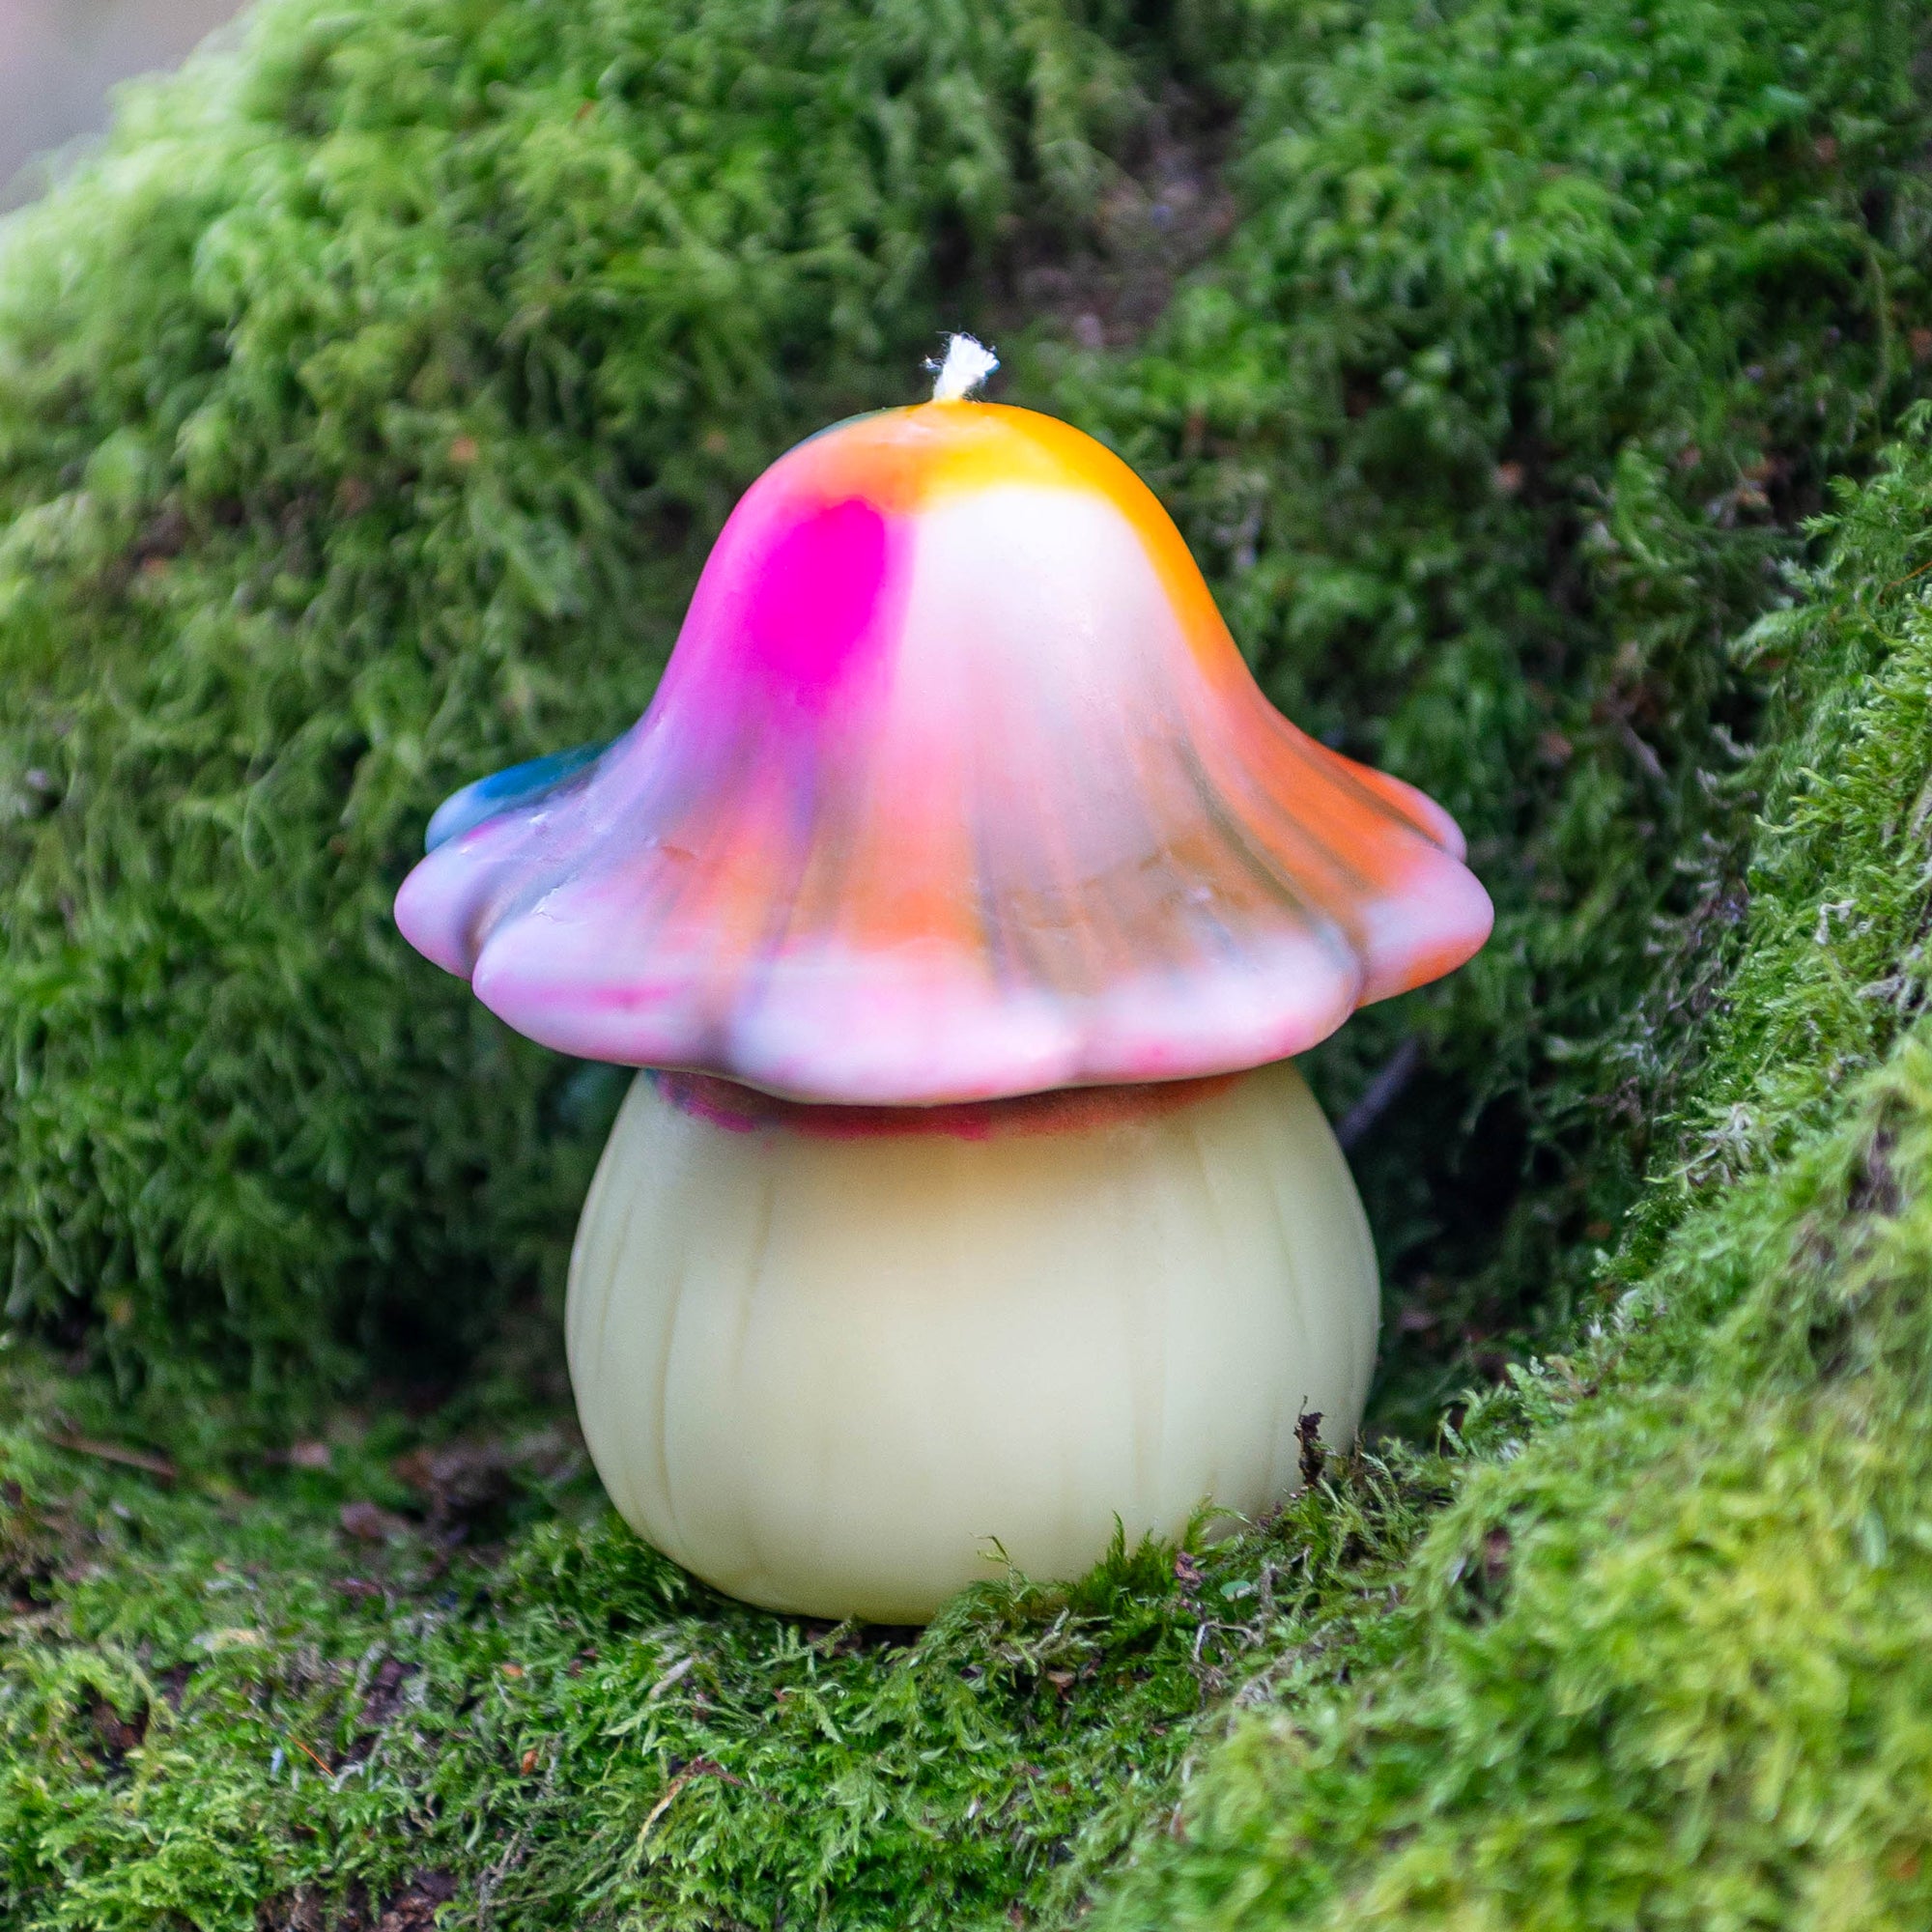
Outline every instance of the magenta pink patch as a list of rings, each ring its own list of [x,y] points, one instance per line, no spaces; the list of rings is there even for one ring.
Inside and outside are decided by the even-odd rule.
[[[745,662],[774,695],[785,694],[809,710],[819,711],[846,678],[859,647],[870,630],[889,564],[887,520],[868,503],[855,497],[812,512],[777,539],[759,563],[759,575],[744,618]]]

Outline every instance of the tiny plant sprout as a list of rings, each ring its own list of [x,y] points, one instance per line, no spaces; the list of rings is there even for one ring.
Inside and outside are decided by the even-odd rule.
[[[1485,941],[1492,914],[1450,817],[1418,791],[1312,742],[1263,697],[1171,519],[1121,459],[1062,421],[969,398],[991,355],[955,340],[931,401],[841,423],[784,455],[744,496],[713,549],[653,703],[622,738],[489,779],[449,800],[396,904],[404,934],[515,1028],[566,1053],[639,1067],[585,1204],[572,1262],[567,1318],[570,1369],[589,1450],[617,1509],[650,1541],[722,1590],[783,1611],[918,1622],[1000,1551],[1037,1577],[1079,1574],[1123,1530],[1176,1535],[1203,1502],[1258,1514],[1299,1481],[1298,1418],[1319,1409],[1330,1444],[1353,1436],[1372,1371],[1379,1293],[1368,1229],[1342,1153],[1292,1062],[1354,1009],[1453,970]]]

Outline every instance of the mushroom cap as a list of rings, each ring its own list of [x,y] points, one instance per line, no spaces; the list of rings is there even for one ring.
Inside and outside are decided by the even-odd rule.
[[[1066,423],[1015,408],[952,401],[872,413],[824,431],[782,457],[744,495],[710,554],[656,696],[639,723],[605,750],[522,767],[461,792],[437,814],[440,838],[401,888],[395,914],[405,936],[521,1033],[581,1058],[715,1073],[783,1097],[852,1104],[932,1104],[1231,1071],[1293,1056],[1325,1037],[1355,1009],[1450,972],[1483,944],[1493,917],[1451,817],[1412,786],[1323,749],[1269,705],[1240,656],[1179,531],[1148,488],[1120,458]]]

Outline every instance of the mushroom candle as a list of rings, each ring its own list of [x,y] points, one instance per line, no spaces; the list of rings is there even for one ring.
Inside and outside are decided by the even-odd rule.
[[[912,1622],[985,1569],[991,1540],[1035,1575],[1074,1575],[1102,1554],[1114,1531],[1177,1533],[1203,1499],[1255,1513],[1293,1487],[1298,1415],[1320,1409],[1331,1439],[1353,1435],[1373,1363],[1378,1293],[1370,1237],[1342,1153],[1289,1058],[1326,1037],[1355,1008],[1447,973],[1482,945],[1492,915],[1449,817],[1416,790],[1308,740],[1262,696],[1171,519],[1120,458],[1051,417],[966,400],[951,355],[934,402],[844,422],[783,456],[746,493],[711,554],[654,702],[625,737],[474,784],[444,806],[395,910],[405,935],[516,1028],[565,1052],[642,1067],[598,1168],[571,1261],[570,1367],[589,1449],[618,1509],[643,1535],[721,1589],[782,1610]]]

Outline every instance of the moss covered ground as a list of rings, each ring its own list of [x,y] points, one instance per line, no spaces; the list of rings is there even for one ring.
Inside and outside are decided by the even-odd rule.
[[[243,52],[129,102],[108,156],[0,236],[0,1013],[9,1054],[0,1203],[13,1256],[0,1406],[0,1921],[23,1926],[562,1924],[1919,1928],[1932,1918],[1932,1037],[1921,1017],[1932,889],[1932,438],[1913,403],[1932,355],[1921,18],[1878,3],[1206,5],[1180,10],[277,0]],[[1323,736],[1420,781],[1458,810],[1501,914],[1490,952],[1444,989],[1360,1015],[1311,1068],[1350,1137],[1391,1289],[1376,1433],[1274,1519],[1213,1548],[1126,1551],[1073,1589],[993,1577],[925,1633],[820,1628],[723,1604],[627,1537],[606,1511],[570,1431],[548,1296],[611,1084],[518,1045],[394,941],[384,914],[430,804],[475,769],[598,733],[640,705],[703,548],[734,491],[795,433],[904,390],[939,327],[998,327],[1010,387],[1112,438],[1176,506],[1267,688]]]

